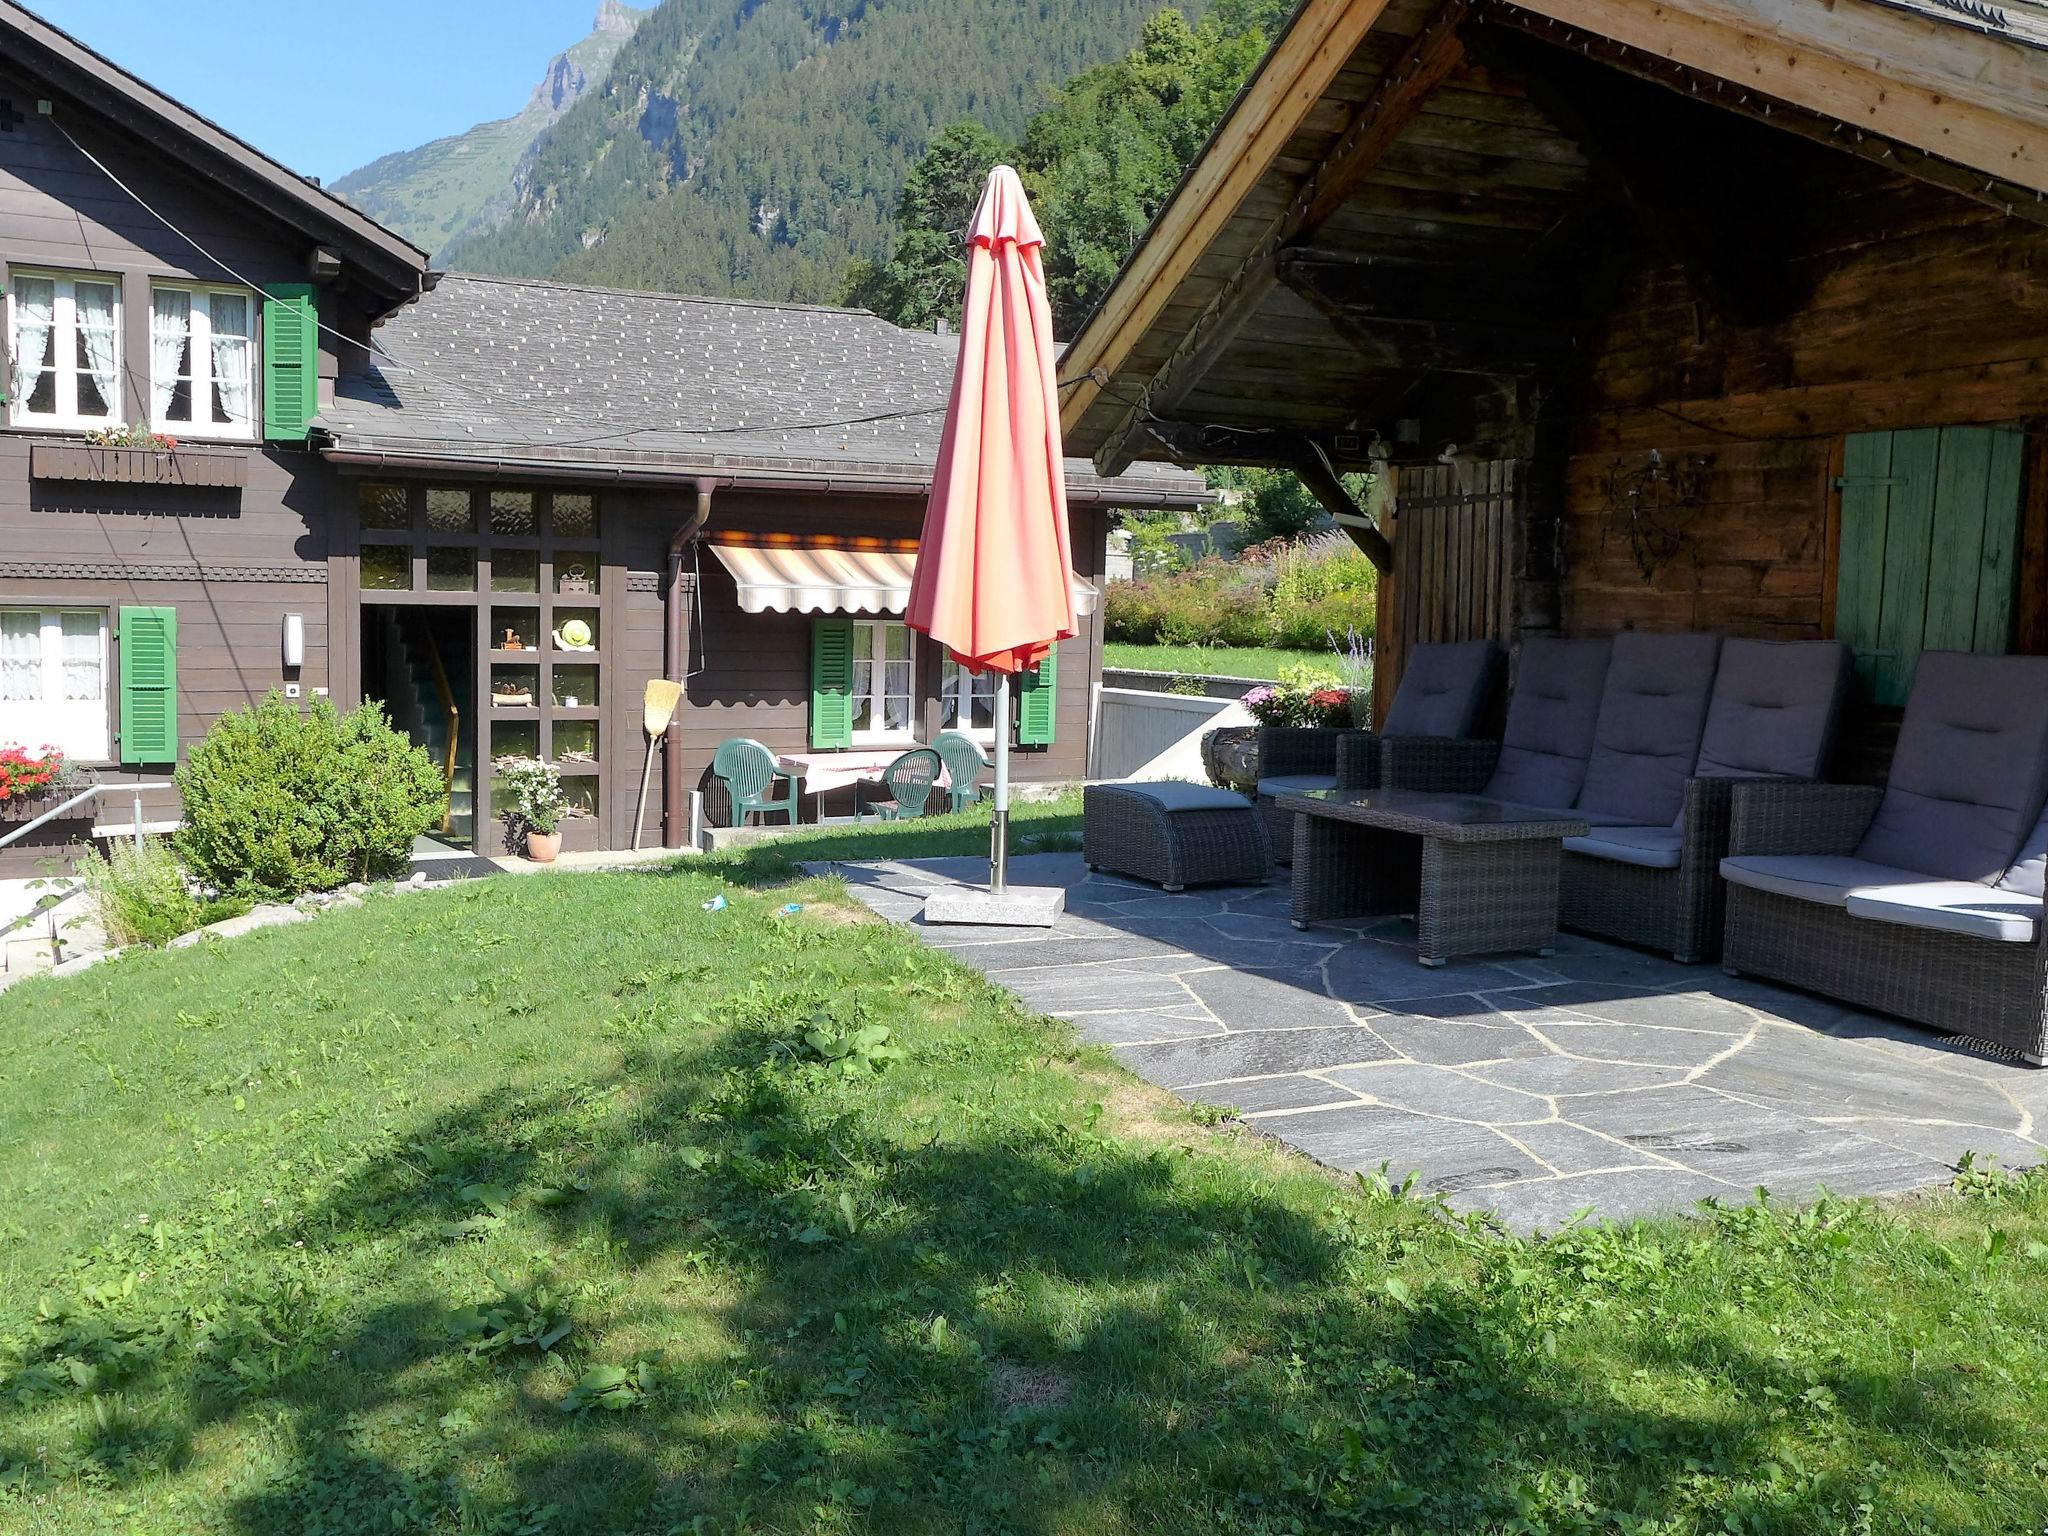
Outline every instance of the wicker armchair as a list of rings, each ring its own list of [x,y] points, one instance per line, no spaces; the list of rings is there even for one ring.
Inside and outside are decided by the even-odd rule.
[[[2038,921],[2030,942],[2000,942],[1965,933],[1944,932],[1856,915],[1848,907],[1730,883],[1722,965],[1728,973],[1774,980],[1980,1042],[2040,1065],[2048,1056],[2048,925]],[[1742,785],[1734,795],[1729,844],[1731,858],[1796,854],[1851,860],[1870,828],[1884,792],[1872,787],[1811,784]],[[1987,902],[1999,894],[1987,887]]]
[[[2048,921],[2043,921],[2042,878],[2048,866],[2048,814],[2040,810],[2042,779],[2048,765],[2048,658],[1971,656],[1929,652],[1921,657],[1886,788],[1767,782],[1736,785],[1730,815],[1724,967],[1730,972],[1779,981],[1961,1036],[2039,1064],[2048,1056]]]
[[[1694,675],[1709,680],[1705,714],[1685,755],[1694,768],[1676,797],[1677,821],[1671,821],[1672,799],[1635,800],[1617,783],[1656,768],[1645,753],[1618,753],[1597,743],[1580,806],[1591,814],[1629,805],[1635,825],[1595,825],[1587,837],[1567,839],[1561,882],[1561,924],[1578,932],[1661,950],[1683,964],[1710,960],[1720,952],[1726,901],[1719,865],[1727,852],[1732,798],[1738,784],[1752,780],[1818,780],[1828,760],[1852,661],[1847,648],[1833,641],[1792,642],[1728,639],[1710,659],[1690,654],[1709,649],[1699,636],[1618,637],[1607,688],[1669,690]],[[1609,700],[1603,700],[1600,729],[1630,740],[1656,739],[1611,716]],[[1661,705],[1681,695],[1661,691],[1652,702]]]
[[[1384,736],[1358,729],[1313,731],[1269,729],[1261,733],[1259,802],[1279,863],[1291,863],[1295,816],[1278,808],[1281,796],[1315,789],[1369,790],[1380,786],[1379,745],[1389,739],[1458,741],[1468,737],[1491,697],[1500,668],[1500,653],[1490,640],[1418,645],[1410,658],[1386,718]]]
[[[1338,764],[1347,738],[1369,743],[1373,739],[1370,732],[1332,727],[1268,727],[1259,730],[1257,809],[1265,824],[1276,862],[1289,864],[1292,855],[1294,814],[1279,810],[1278,801],[1283,794],[1338,787]]]

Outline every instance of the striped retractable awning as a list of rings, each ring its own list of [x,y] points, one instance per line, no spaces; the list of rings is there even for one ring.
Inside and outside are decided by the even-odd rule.
[[[714,543],[711,550],[734,578],[742,611],[900,613],[906,608],[916,557],[915,546],[850,541],[839,543]],[[1072,583],[1076,613],[1092,613],[1098,594],[1092,585],[1078,578]]]

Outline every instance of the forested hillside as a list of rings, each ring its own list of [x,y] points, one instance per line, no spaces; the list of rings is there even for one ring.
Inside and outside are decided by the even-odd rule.
[[[881,259],[892,249],[897,202],[913,165],[945,126],[971,118],[1004,142],[1019,138],[1064,85],[1133,49],[1154,0],[666,0],[618,53],[603,89],[590,91],[540,140],[503,220],[454,242],[444,264],[462,269],[736,296],[829,300],[840,292],[853,263]],[[1190,0],[1182,9],[1199,14],[1204,0]]]
[[[586,91],[601,86],[620,47],[632,34],[645,12],[616,0],[601,0],[589,35],[549,60],[525,106],[515,115],[483,123],[410,150],[384,156],[340,178],[329,188],[440,259],[451,240],[508,209],[521,164],[545,130],[563,116]]]

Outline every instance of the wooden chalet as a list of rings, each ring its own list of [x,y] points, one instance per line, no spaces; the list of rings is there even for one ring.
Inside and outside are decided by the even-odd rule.
[[[1879,750],[1921,649],[2048,650],[2048,7],[1921,0],[1306,0],[1065,357],[1067,444],[1109,474],[1138,459],[1295,467],[1382,567],[1380,699],[1415,641],[1647,628],[1848,640],[1858,651],[1863,753]],[[1382,466],[1394,472],[1395,509],[1377,521],[1349,503],[1336,474]]]
[[[806,782],[849,810],[874,764],[948,729],[1017,742],[1019,778],[1069,782],[1085,774],[1103,637],[1100,612],[1038,672],[1009,721],[995,720],[992,678],[977,678],[901,621],[958,342],[847,311],[431,273],[424,253],[9,0],[0,5],[0,746],[54,747],[109,786],[161,784],[217,717],[266,695],[380,703],[440,764],[451,795],[446,840],[495,852],[506,834],[501,762],[539,757],[561,768],[572,807],[568,847],[625,847],[639,823],[645,684],[658,677],[684,684],[645,834],[680,846],[698,788],[723,805],[709,768],[719,742],[737,735],[816,758]],[[1112,509],[1211,501],[1199,476],[1153,466],[1112,484],[1078,461],[1069,474],[1077,599],[1088,609],[1100,590]],[[0,876],[32,875],[93,832],[81,813],[0,848]],[[177,824],[176,795],[147,790],[141,817],[157,831]],[[135,825],[135,796],[121,792],[102,808],[101,836]],[[104,446],[105,434],[140,434],[141,445]]]

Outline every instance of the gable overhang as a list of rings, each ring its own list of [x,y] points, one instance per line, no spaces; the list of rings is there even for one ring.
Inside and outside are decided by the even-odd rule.
[[[2038,222],[2048,219],[2048,61],[2027,17],[1964,26],[1932,13],[1920,0],[1519,0],[1307,0],[1295,14],[1063,358],[1066,445],[1112,475],[1135,459],[1299,464],[1306,435],[1368,463],[1376,447],[1325,391],[1287,395],[1288,373],[1313,366],[1317,346],[1343,354],[1355,378],[1389,381],[1376,399],[1399,401],[1391,382],[1460,371],[1512,396],[1573,341],[1569,318],[1535,280],[1547,258],[1562,292],[1576,277],[1557,237],[1590,176],[1559,135],[1532,174],[1467,191],[1429,160],[1493,169],[1493,159],[1460,155],[1444,121],[1487,75],[1463,44],[1468,33],[1523,38],[1747,119],[1757,132],[1798,136]],[[1466,216],[1501,226],[1492,245],[1466,241]],[[1518,112],[1510,93],[1487,111]]]
[[[182,162],[203,180],[257,206],[266,215],[339,256],[353,285],[384,301],[386,311],[416,296],[427,282],[427,253],[224,129],[132,75],[70,35],[10,0],[0,0],[0,45],[9,66],[48,84],[53,99],[69,99],[132,137]]]

